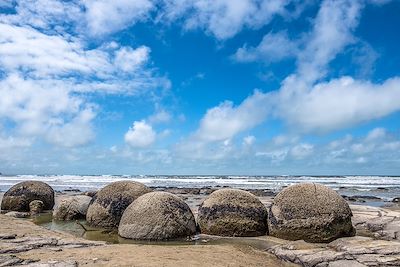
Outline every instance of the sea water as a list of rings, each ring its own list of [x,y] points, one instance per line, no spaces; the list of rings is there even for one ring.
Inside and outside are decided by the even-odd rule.
[[[0,191],[6,191],[13,185],[19,182],[27,180],[36,180],[45,182],[52,186],[57,191],[76,189],[83,191],[97,190],[112,182],[124,180],[141,182],[148,186],[155,187],[201,188],[204,187],[228,187],[246,189],[267,189],[278,192],[285,187],[302,182],[313,182],[323,184],[339,192],[340,194],[350,196],[374,196],[390,202],[394,197],[400,197],[400,176],[236,176],[228,175],[224,176],[212,175],[184,175],[180,176],[174,175],[17,175],[13,176],[9,175],[4,175],[0,177]]]

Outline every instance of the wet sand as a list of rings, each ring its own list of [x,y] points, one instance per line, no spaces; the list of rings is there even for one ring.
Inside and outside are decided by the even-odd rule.
[[[119,244],[106,244],[102,242],[92,242],[61,232],[51,231],[37,225],[28,220],[12,218],[4,215],[0,215],[0,234],[17,234],[16,239],[0,240],[0,262],[2,257],[13,255],[22,260],[29,260],[26,262],[35,262],[57,264],[68,266],[84,265],[89,266],[278,266],[297,266],[277,259],[274,255],[244,244],[186,245],[167,246],[163,245]],[[27,251],[18,252],[18,248],[27,248]]]

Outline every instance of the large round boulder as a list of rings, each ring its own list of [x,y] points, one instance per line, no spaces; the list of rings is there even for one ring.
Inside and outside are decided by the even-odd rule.
[[[180,198],[170,193],[164,192],[153,192],[144,195],[135,200],[125,211],[122,217],[118,230],[119,235],[125,238],[140,240],[168,240],[191,236],[196,233],[196,224],[194,216],[188,205]]]
[[[82,219],[86,218],[87,211],[92,198],[88,196],[84,195],[78,195],[74,196],[70,196],[63,199],[54,207],[53,214],[53,218],[57,220],[71,220]]]
[[[35,200],[43,201],[43,210],[51,210],[54,205],[54,190],[47,184],[43,182],[39,181],[25,181],[17,184],[11,187],[4,195],[1,204],[1,210],[7,210],[27,212],[30,210],[29,204]]]
[[[346,201],[337,193],[333,190],[323,185],[314,183],[303,183],[290,186],[281,191],[275,198],[270,208],[268,218],[270,235],[283,239],[294,240],[304,240],[308,242],[329,242],[340,237],[355,236],[355,230],[351,221],[352,213]]]
[[[264,235],[268,232],[267,221],[267,210],[260,200],[252,194],[243,190],[235,189],[222,189],[216,191],[209,195],[200,206],[198,212],[198,223],[202,234],[206,234],[224,236],[259,236]]]
[[[141,183],[132,181],[117,181],[106,186],[96,193],[91,202],[88,209],[86,218],[89,225],[96,227],[110,228],[114,228],[118,227],[122,215],[126,208],[138,197],[151,191],[150,189]]]

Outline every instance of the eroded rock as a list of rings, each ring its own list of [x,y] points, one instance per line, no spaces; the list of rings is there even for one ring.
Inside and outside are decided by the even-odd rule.
[[[243,190],[235,189],[223,189],[213,192],[200,206],[198,212],[198,223],[202,234],[207,234],[225,236],[257,236],[264,235],[268,232],[267,221],[267,210],[260,200],[252,194]]]
[[[118,230],[119,235],[125,238],[141,240],[167,240],[191,236],[196,233],[196,226],[195,219],[188,205],[180,198],[170,193],[164,192],[153,192],[144,195],[136,199],[125,211],[122,217]]]
[[[304,247],[300,241],[294,241],[284,245],[278,245],[268,249],[269,252],[275,255],[280,259],[299,264],[303,266],[330,267],[341,266],[339,267],[350,266],[358,267],[365,266],[400,266],[400,243],[391,241],[381,240],[375,240],[369,237],[358,237],[340,238],[328,244],[310,244]]]
[[[95,227],[112,228],[118,227],[122,215],[125,210],[134,200],[142,195],[152,191],[147,187],[141,183],[130,181],[119,181],[110,184],[101,189],[93,198],[89,206],[86,217],[88,224]]]
[[[281,191],[275,198],[269,210],[268,220],[269,224],[270,235],[289,240],[298,240],[302,239],[311,242],[329,242],[337,238],[355,235],[355,230],[351,221],[352,213],[346,201],[338,194],[333,190],[320,184],[312,183],[303,183],[290,186]]]
[[[4,195],[1,204],[1,209],[4,210],[17,211],[28,212],[30,209],[29,204],[35,200],[39,200],[43,202],[43,210],[51,210],[54,205],[54,190],[47,184],[43,182],[39,181],[25,181],[12,186]]]
[[[86,218],[87,211],[92,198],[88,196],[84,195],[77,195],[73,196],[67,197],[61,200],[55,207],[53,213],[53,218],[57,220],[73,220]]]

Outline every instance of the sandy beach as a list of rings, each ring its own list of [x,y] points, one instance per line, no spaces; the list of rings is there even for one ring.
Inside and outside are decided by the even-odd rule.
[[[0,214],[0,266],[9,266],[29,264],[35,266],[185,266],[338,266],[334,264],[361,264],[341,266],[398,266],[400,262],[400,245],[397,233],[400,229],[400,211],[394,206],[390,209],[379,208],[360,205],[350,205],[353,212],[353,224],[357,230],[357,236],[348,238],[341,238],[328,244],[313,244],[302,241],[288,241],[268,236],[249,238],[222,238],[200,235],[200,238],[207,241],[196,245],[191,244],[157,243],[113,244],[102,241],[91,241],[63,231],[49,230],[32,222],[32,219],[19,219]],[[199,204],[208,196],[191,189],[168,189],[172,192],[183,198],[196,215]],[[56,203],[68,196],[82,194],[82,192],[62,192],[56,194]],[[271,203],[273,196],[260,196],[259,199],[268,207]]]
[[[220,242],[216,244],[186,245],[169,245],[133,244],[109,244],[99,241],[89,241],[61,231],[51,231],[33,223],[31,219],[19,219],[0,214],[0,266],[10,266],[24,264],[30,264],[34,266],[160,266],[280,266],[295,266],[295,264],[282,261],[270,253],[263,251],[252,246],[238,242]],[[264,243],[274,245],[287,242],[281,240],[265,237]],[[57,194],[56,200],[59,201],[64,197],[72,193]],[[201,200],[197,197],[191,196],[189,202],[193,204]]]

